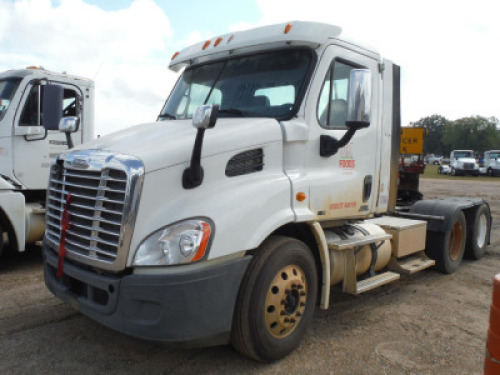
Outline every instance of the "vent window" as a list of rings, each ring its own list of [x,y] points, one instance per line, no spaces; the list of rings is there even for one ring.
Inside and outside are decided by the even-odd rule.
[[[263,170],[264,163],[263,160],[264,155],[263,152],[263,148],[246,151],[238,154],[232,157],[227,164],[225,172],[226,176],[231,177],[239,176],[261,171]]]

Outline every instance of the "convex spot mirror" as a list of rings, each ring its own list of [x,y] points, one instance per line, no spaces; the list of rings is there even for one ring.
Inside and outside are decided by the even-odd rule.
[[[72,133],[77,131],[79,127],[79,123],[80,121],[79,117],[73,116],[69,116],[62,118],[59,123],[59,131],[65,133]]]
[[[348,93],[348,102],[346,126],[353,130],[358,130],[364,128],[369,127],[371,114],[371,72],[367,69],[353,69],[350,73],[350,77]]]
[[[202,105],[197,108],[193,116],[193,126],[198,129],[206,129],[214,127],[217,119],[219,107],[218,105]]]

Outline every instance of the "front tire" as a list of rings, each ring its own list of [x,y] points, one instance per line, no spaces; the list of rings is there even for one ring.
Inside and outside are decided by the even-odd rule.
[[[491,229],[491,214],[488,205],[482,204],[476,211],[474,215],[473,221],[469,223],[467,234],[467,240],[465,252],[466,259],[479,260],[485,253]]]
[[[314,256],[306,245],[302,242],[288,237],[272,236],[260,246],[243,279],[235,309],[231,337],[231,342],[234,347],[243,354],[259,361],[273,361],[284,357],[294,350],[299,344],[313,316],[317,297],[318,280]]]
[[[436,261],[435,268],[443,273],[450,274],[454,272],[459,267],[464,255],[467,229],[465,216],[463,212],[459,210],[455,214],[452,220],[452,225],[450,230],[446,232],[427,232],[426,248],[425,252],[428,257]]]

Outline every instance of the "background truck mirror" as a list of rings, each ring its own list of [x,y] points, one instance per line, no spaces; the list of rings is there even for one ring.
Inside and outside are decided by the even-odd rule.
[[[62,117],[62,113],[63,93],[63,87],[59,85],[47,84],[49,85],[44,86],[43,99],[43,124],[46,130],[58,130],[60,121]]]
[[[367,69],[353,69],[350,73],[348,96],[348,104],[346,126],[355,130],[368,127],[370,125],[371,105],[371,72]]]

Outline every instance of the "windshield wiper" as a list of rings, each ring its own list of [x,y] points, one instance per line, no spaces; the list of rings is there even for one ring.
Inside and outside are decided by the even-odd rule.
[[[229,108],[227,109],[219,109],[219,114],[224,114],[235,115],[239,116],[244,117],[248,116],[248,113],[238,109],[233,108]]]
[[[158,116],[159,119],[165,119],[165,118],[167,119],[176,120],[176,116],[173,115],[168,113],[163,113]]]

